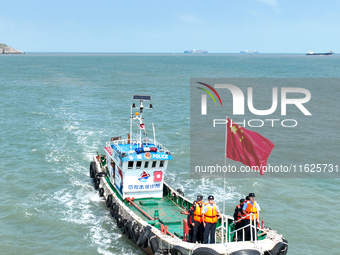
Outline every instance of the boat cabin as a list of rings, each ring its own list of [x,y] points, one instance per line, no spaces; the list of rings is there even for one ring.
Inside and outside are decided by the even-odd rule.
[[[140,101],[140,105],[138,108],[134,103],[131,107],[130,126],[130,132],[127,139],[121,139],[121,137],[113,137],[110,142],[107,142],[105,148],[110,180],[114,187],[121,196],[123,200],[128,197],[137,199],[144,198],[163,198],[163,177],[169,161],[172,157],[169,150],[156,141],[154,127],[153,130],[154,139],[148,139],[142,115],[144,110],[143,101],[151,101],[151,96],[144,96],[134,95],[132,99]],[[135,121],[139,130],[133,140],[132,127],[133,121]],[[133,112],[134,107],[138,111]],[[152,109],[152,103],[149,109]]]
[[[138,199],[141,198],[162,198],[163,194],[163,177],[169,161],[173,159],[170,153],[167,149],[157,142],[143,143],[142,147],[135,143],[130,143],[129,139],[122,140],[120,139],[114,138],[109,142],[107,142],[105,148],[110,181],[112,182],[123,199],[127,197]]]

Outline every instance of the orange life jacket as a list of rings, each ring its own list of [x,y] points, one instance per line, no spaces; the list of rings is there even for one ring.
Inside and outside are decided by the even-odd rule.
[[[257,219],[257,203],[255,200],[252,206],[250,202],[247,202],[247,204],[246,213],[248,214],[253,213],[253,215],[247,215],[246,218],[247,219],[252,220]]]
[[[216,208],[217,208],[215,203],[212,205],[214,205],[213,208],[209,205],[207,205],[207,211],[204,215],[206,224],[207,223],[216,223],[217,221],[217,213]]]
[[[240,215],[238,213],[240,209],[242,215],[243,215],[242,210],[243,206],[244,205],[240,204],[236,206],[237,214],[237,221],[241,219]]]
[[[202,212],[204,204],[204,202],[201,206],[197,203],[195,203],[195,210],[193,214],[193,220],[199,222],[203,222],[202,216]]]

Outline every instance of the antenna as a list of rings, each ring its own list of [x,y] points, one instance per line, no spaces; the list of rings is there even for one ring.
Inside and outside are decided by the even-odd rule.
[[[139,140],[137,143],[141,148],[142,146],[142,129],[145,130],[145,126],[143,123],[143,119],[142,115],[144,107],[143,105],[143,101],[151,101],[151,96],[147,95],[133,95],[132,99],[134,100],[138,100],[140,101],[139,112],[136,112],[136,117],[134,118],[133,119],[132,108],[136,108],[135,102],[132,106],[131,109],[131,119],[130,130],[132,130],[132,120],[135,119],[139,120]],[[153,108],[151,104],[149,108]]]
[[[155,132],[154,123],[152,123],[153,129],[154,143],[156,146],[156,141]]]

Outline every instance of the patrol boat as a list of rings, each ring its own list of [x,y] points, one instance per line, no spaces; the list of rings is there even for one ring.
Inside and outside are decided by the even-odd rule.
[[[288,243],[279,233],[264,226],[263,221],[261,227],[257,226],[256,234],[252,234],[249,242],[237,237],[244,236],[245,228],[249,227],[256,230],[256,220],[252,221],[248,226],[235,230],[234,217],[223,214],[217,222],[215,244],[188,243],[188,236],[189,232],[186,213],[193,205],[193,201],[187,198],[181,190],[169,186],[165,181],[165,173],[169,163],[173,158],[169,150],[155,139],[155,132],[153,127],[154,139],[149,139],[146,134],[143,114],[146,109],[144,105],[146,101],[151,101],[151,96],[133,95],[133,100],[139,100],[139,107],[135,103],[131,106],[130,125],[130,132],[125,140],[120,136],[113,137],[104,146],[105,154],[95,155],[90,165],[90,175],[93,180],[95,189],[99,191],[99,195],[106,203],[114,222],[124,235],[143,250],[146,254],[217,255],[221,254],[232,255],[283,255],[287,253]],[[132,135],[132,126],[134,121],[138,123],[138,131],[136,135]],[[153,108],[151,103],[149,109]]]

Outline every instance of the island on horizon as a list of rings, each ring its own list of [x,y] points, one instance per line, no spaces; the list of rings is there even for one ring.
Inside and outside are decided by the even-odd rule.
[[[18,50],[15,49],[5,44],[0,43],[0,54],[25,54],[25,52]]]

